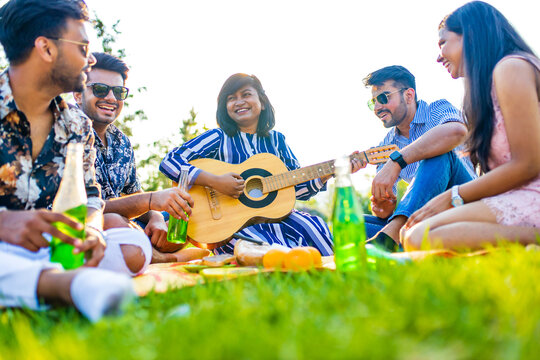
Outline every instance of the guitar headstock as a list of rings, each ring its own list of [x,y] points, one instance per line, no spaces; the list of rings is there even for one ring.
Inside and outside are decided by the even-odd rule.
[[[398,145],[393,144],[387,145],[375,147],[369,149],[356,155],[360,160],[367,161],[371,164],[376,164],[385,163],[389,159],[389,155],[393,152],[399,150]]]

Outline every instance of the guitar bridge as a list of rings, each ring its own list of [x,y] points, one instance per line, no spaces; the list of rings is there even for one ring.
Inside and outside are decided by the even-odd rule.
[[[205,188],[207,195],[208,202],[212,216],[213,220],[219,220],[222,216],[221,209],[219,203],[219,199],[218,199],[216,191],[212,188],[208,187],[205,186]]]

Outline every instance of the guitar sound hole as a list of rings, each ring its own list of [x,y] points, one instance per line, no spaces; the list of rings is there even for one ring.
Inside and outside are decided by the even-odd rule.
[[[251,198],[257,199],[263,197],[263,187],[262,182],[260,178],[251,178],[253,179],[248,179],[248,180],[245,187],[245,191],[249,196]]]

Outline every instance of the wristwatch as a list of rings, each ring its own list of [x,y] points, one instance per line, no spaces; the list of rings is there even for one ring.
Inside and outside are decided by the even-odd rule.
[[[451,192],[451,203],[453,207],[457,207],[462,205],[464,204],[464,200],[463,199],[459,194],[459,185],[456,185],[452,187]]]
[[[398,151],[393,151],[389,156],[392,161],[396,162],[400,165],[401,169],[403,169],[408,165],[403,158],[402,154]]]

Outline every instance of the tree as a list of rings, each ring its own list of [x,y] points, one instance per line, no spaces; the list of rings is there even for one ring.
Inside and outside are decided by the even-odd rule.
[[[131,139],[136,156],[139,160],[137,164],[137,169],[143,189],[147,191],[153,191],[165,188],[170,187],[171,183],[159,170],[159,164],[167,152],[176,147],[200,134],[200,130],[197,125],[196,118],[196,113],[193,108],[190,111],[190,115],[188,119],[182,121],[177,134],[157,140],[143,150],[139,143],[134,140],[132,130],[135,125],[148,119],[146,113],[141,109],[131,111],[129,101],[135,95],[132,92],[124,103],[123,116],[114,123],[119,129]],[[126,53],[125,49],[115,47],[118,37],[122,33],[119,29],[120,20],[115,21],[110,30],[95,12],[92,24],[97,33],[97,37],[101,40],[102,51],[110,54],[122,59],[126,57]],[[140,87],[135,90],[139,94],[143,93],[147,90],[146,87]],[[144,153],[150,153],[146,158],[139,156]]]
[[[172,149],[197,136],[201,133],[201,129],[197,125],[196,118],[197,114],[192,107],[189,118],[182,120],[182,124],[179,129],[178,133],[154,142],[149,148],[150,154],[146,159],[139,161],[138,166],[139,173],[147,174],[143,181],[142,179],[143,187],[148,191],[153,191],[165,188],[170,187],[171,181],[164,175],[160,172],[156,170],[165,154]],[[203,131],[208,129],[202,128]]]

